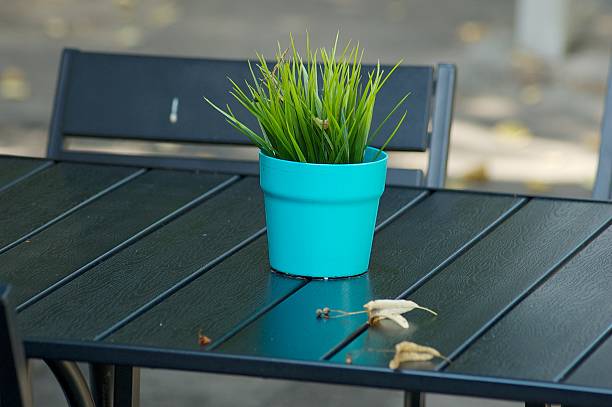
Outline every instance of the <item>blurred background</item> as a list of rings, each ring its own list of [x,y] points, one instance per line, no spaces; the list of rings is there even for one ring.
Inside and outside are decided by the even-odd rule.
[[[277,39],[286,42],[290,31],[300,37],[308,30],[314,45],[328,46],[339,29],[344,39],[351,38],[365,46],[367,62],[393,63],[402,58],[408,64],[456,63],[459,73],[449,163],[449,187],[568,196],[589,196],[595,176],[600,128],[612,36],[612,1],[592,0],[250,0],[19,0],[0,0],[0,154],[44,156],[60,53],[63,46],[92,50],[204,57],[253,58],[256,50],[272,57]],[[400,405],[401,393],[307,385],[277,381],[146,371],[143,375],[143,405],[264,405],[268,406],[349,403],[356,405]],[[34,374],[37,405],[60,405],[61,395],[41,365],[35,364]],[[438,397],[430,406],[488,405],[492,403]],[[397,158],[407,165],[424,167],[423,156],[410,154]]]
[[[367,60],[393,63],[402,58],[409,64],[457,63],[459,70],[455,115],[449,165],[449,186],[541,194],[588,196],[593,184],[612,34],[612,1],[593,0],[258,0],[114,0],[92,1],[62,0],[0,0],[0,154],[44,156],[60,52],[63,46],[106,51],[252,59],[258,50],[272,58],[277,40],[287,41],[289,31],[302,36],[308,29],[315,45],[329,45],[337,32],[364,45]],[[422,155],[402,157],[409,166],[425,166]]]

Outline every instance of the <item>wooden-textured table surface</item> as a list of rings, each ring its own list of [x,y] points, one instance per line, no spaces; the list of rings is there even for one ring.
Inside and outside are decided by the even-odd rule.
[[[369,273],[355,278],[329,281],[294,279],[270,271],[267,259],[264,206],[257,178],[228,175],[0,157],[0,282],[12,284],[19,325],[29,357],[227,373],[535,401],[561,402],[575,405],[612,406],[612,203],[444,190],[388,188],[382,198]],[[405,330],[387,321],[369,328],[363,315],[327,320],[315,318],[315,309],[325,307],[357,311],[369,300],[382,298],[409,298],[438,312],[438,317],[416,311],[406,315],[411,327]],[[406,340],[436,347],[452,361],[405,363],[395,372],[387,367],[394,344]],[[208,346],[199,343],[199,332],[213,340]],[[349,354],[353,364],[344,363]]]

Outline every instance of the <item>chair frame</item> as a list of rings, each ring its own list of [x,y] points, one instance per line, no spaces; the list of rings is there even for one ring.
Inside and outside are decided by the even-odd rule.
[[[66,49],[63,53],[59,72],[51,122],[47,156],[55,160],[86,162],[105,164],[126,165],[180,169],[192,169],[244,175],[258,175],[259,171],[258,163],[254,161],[222,159],[211,159],[177,156],[125,155],[97,152],[72,151],[64,149],[64,134],[62,128],[62,122],[69,78],[69,69],[71,58],[78,50]],[[432,95],[434,99],[430,109],[431,130],[428,134],[429,161],[426,178],[420,170],[412,170],[392,168],[388,170],[387,183],[391,185],[443,187],[445,183],[450,133],[453,111],[456,76],[456,67],[451,64],[437,64],[433,80]],[[184,142],[177,139],[177,143]],[[157,140],[146,140],[152,142]]]
[[[611,59],[607,87],[607,93],[603,115],[601,130],[601,136],[599,158],[597,173],[593,191],[593,198],[601,200],[612,200],[612,61]]]
[[[15,309],[10,298],[10,286],[0,284],[0,406],[15,407],[32,407],[33,400],[25,355],[21,338],[17,331],[15,323]],[[95,407],[92,396],[85,379],[75,362],[71,362],[51,360],[45,360],[63,390],[68,405],[75,407]]]
[[[14,308],[10,299],[10,287],[5,285],[0,285],[0,399],[0,406],[23,407],[32,407],[32,397],[23,346],[20,338],[15,329],[14,319],[15,321]],[[1,391],[3,387],[6,391]]]

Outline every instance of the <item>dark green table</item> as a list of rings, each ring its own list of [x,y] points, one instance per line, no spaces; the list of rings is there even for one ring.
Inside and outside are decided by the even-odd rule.
[[[0,281],[12,284],[28,357],[82,361],[94,364],[191,370],[390,388],[416,392],[434,392],[586,406],[612,406],[612,203],[444,190],[388,188],[381,201],[370,272],[357,278],[330,281],[295,279],[270,272],[267,257],[263,201],[256,178],[227,175],[0,157]],[[411,328],[404,330],[387,321],[369,329],[362,315],[332,320],[316,319],[315,310],[324,306],[358,311],[369,299],[406,297],[439,312],[437,317],[418,312],[407,314]],[[372,350],[390,349],[404,339],[436,347],[453,362],[404,363],[398,372],[386,368],[391,354]],[[212,340],[206,345],[199,340],[199,332]],[[354,363],[344,364],[348,353]]]

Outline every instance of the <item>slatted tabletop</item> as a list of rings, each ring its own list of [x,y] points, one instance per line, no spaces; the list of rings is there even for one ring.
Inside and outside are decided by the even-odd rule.
[[[612,406],[612,203],[444,190],[388,188],[382,197],[369,273],[355,278],[329,281],[298,279],[271,272],[267,260],[264,208],[258,181],[255,177],[0,157],[0,282],[12,284],[19,325],[29,357],[238,374],[533,401],[560,402],[575,405]],[[369,300],[382,298],[408,298],[437,311],[439,316],[416,312],[407,315],[411,326],[406,330],[386,321],[369,328],[363,315],[331,320],[316,319],[315,309],[325,307],[357,311]],[[450,358],[451,362],[404,363],[398,371],[387,368],[391,355],[385,352],[403,339],[435,347]],[[213,342],[202,346],[197,334],[206,334]],[[344,363],[349,354],[353,364]]]

